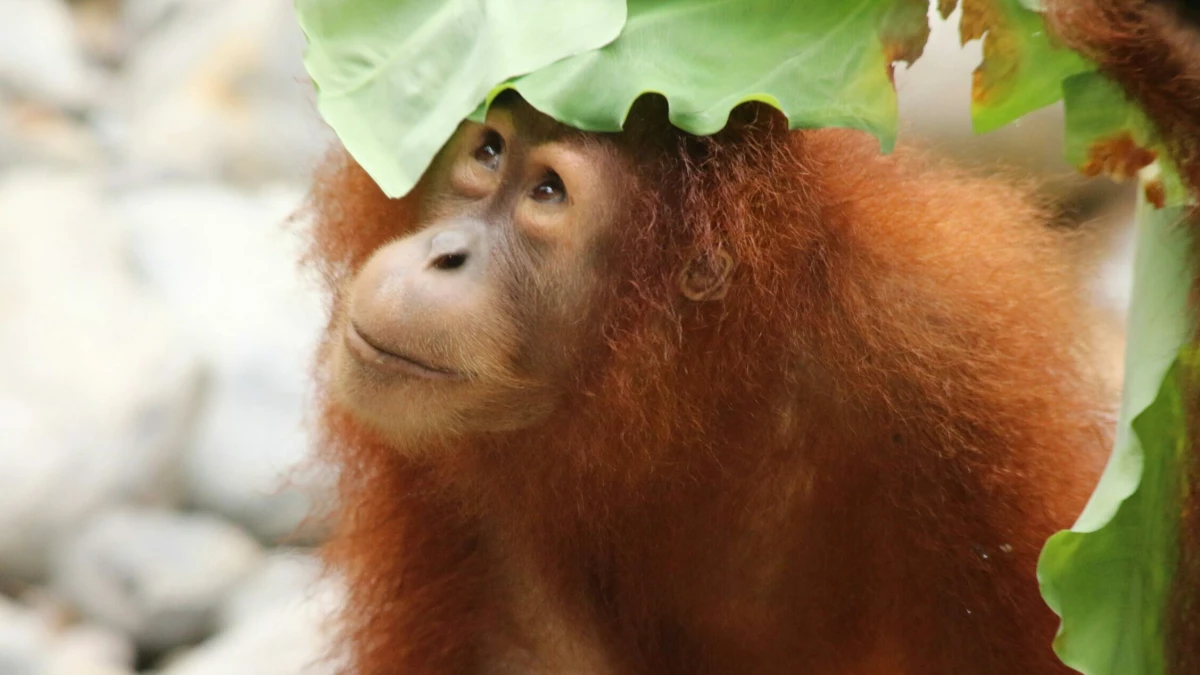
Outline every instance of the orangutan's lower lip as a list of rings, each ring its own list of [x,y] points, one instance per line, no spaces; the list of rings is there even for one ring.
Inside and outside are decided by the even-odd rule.
[[[431,380],[454,380],[465,379],[463,374],[447,369],[433,366],[409,356],[393,352],[380,347],[351,322],[345,331],[345,343],[351,354],[361,363],[372,368],[403,376]]]

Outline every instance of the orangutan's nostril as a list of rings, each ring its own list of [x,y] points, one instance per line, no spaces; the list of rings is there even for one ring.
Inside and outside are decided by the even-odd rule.
[[[464,266],[468,259],[472,238],[463,232],[455,229],[440,232],[434,236],[430,242],[430,247],[427,267],[440,270],[455,270]]]
[[[457,269],[463,266],[468,258],[466,252],[459,252],[457,253],[449,253],[440,255],[436,257],[431,266],[436,269],[443,270],[452,270]]]

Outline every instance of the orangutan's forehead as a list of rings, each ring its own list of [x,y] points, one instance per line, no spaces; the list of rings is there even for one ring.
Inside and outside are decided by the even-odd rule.
[[[562,124],[539,111],[514,92],[510,90],[497,97],[489,109],[489,120],[494,115],[501,115],[511,122],[514,129],[525,143],[533,145],[574,139],[582,141],[589,136],[587,133]]]

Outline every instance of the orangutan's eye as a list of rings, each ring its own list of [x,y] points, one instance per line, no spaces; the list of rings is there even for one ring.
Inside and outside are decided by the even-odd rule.
[[[499,168],[502,154],[504,149],[504,142],[501,136],[497,132],[488,130],[485,135],[482,143],[473,153],[474,158],[490,170],[495,171]]]
[[[562,181],[558,174],[552,171],[548,171],[542,179],[532,191],[531,196],[536,202],[554,204],[563,203],[566,199],[567,193]]]

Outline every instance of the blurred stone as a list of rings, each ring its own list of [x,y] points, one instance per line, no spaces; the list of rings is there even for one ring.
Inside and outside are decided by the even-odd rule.
[[[209,396],[196,436],[185,456],[185,480],[191,504],[226,515],[268,541],[310,541],[320,534],[313,507],[329,504],[328,478],[305,470],[310,451],[304,425],[308,402],[310,361],[324,321],[324,311],[314,286],[302,279],[298,263],[303,246],[295,234],[284,229],[285,220],[301,201],[300,191],[285,191],[252,196],[214,185],[162,185],[129,193],[120,201],[120,211],[132,228],[133,258],[148,284],[155,288],[189,337],[191,346],[203,353],[214,369]]]
[[[80,624],[65,629],[59,636],[54,648],[55,660],[65,666],[56,671],[66,675],[82,675],[88,672],[94,672],[98,674],[102,672],[131,672],[135,659],[135,649],[131,640],[126,636],[113,630],[94,625]],[[102,664],[110,670],[101,670],[89,671],[82,668],[83,664]]]
[[[179,15],[184,13],[203,12],[228,0],[121,0],[122,28],[131,43],[136,44],[146,40],[155,32],[172,21]]]
[[[54,560],[53,587],[88,616],[128,633],[144,649],[158,651],[203,638],[212,630],[217,610],[229,592],[262,563],[262,551],[254,540],[233,525],[211,516],[155,510],[117,509],[98,515],[74,538],[66,542]]]
[[[305,181],[330,138],[315,111],[313,91],[300,61],[304,43],[289,0],[179,0],[133,3],[130,32],[135,36],[123,75],[124,92],[119,105],[127,120],[124,139],[133,175],[154,177],[178,176],[228,179],[253,185],[277,179]]]
[[[50,164],[66,167],[96,166],[104,159],[100,145],[86,124],[54,107],[42,103],[9,101],[0,93],[0,170],[23,164]]]
[[[105,214],[101,183],[88,175],[31,170],[0,174],[0,316],[0,461],[0,573],[27,579],[42,577],[50,544],[104,506],[128,500],[165,504],[179,499],[180,453],[196,411],[200,384],[199,362],[169,323],[163,309],[137,287],[126,264],[121,229]]]
[[[278,550],[269,554],[266,561],[255,573],[244,580],[230,596],[220,611],[219,623],[222,628],[227,629],[252,620],[263,612],[294,609],[322,592],[328,592],[321,562],[315,555],[297,550]]]
[[[7,91],[21,97],[73,110],[81,110],[94,104],[101,91],[100,74],[88,64],[75,39],[75,27],[69,10],[64,0],[5,0],[2,10],[4,19],[0,21],[0,92]]]
[[[85,55],[92,61],[114,67],[123,58],[128,38],[122,28],[122,0],[72,0],[70,7],[76,29],[77,42]]]
[[[4,675],[133,675],[133,649],[128,640],[115,632],[92,625],[63,625],[32,609],[23,607],[0,596],[0,672]]]
[[[244,614],[240,620],[207,642],[175,659],[161,671],[162,675],[210,675],[217,672],[223,675],[333,675],[344,671],[336,655],[335,642],[330,620],[345,598],[339,585],[329,579],[324,579],[290,602],[279,604],[272,602],[261,610]]]

